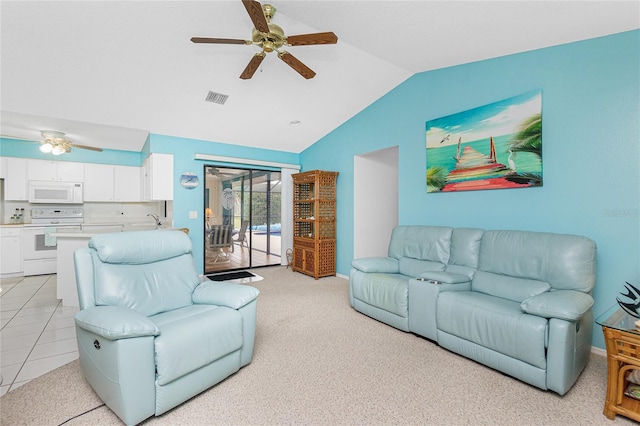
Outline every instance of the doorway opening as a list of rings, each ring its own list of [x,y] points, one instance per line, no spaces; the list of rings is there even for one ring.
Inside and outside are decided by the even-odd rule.
[[[387,256],[389,243],[393,228],[399,224],[399,148],[396,146],[354,156],[354,258],[368,257]]]
[[[204,260],[205,274],[281,264],[281,173],[277,171],[204,165],[205,182],[204,189],[205,223]]]

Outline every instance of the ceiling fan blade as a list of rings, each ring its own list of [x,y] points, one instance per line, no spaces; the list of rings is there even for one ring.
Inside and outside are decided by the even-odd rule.
[[[196,37],[192,37],[191,40],[194,43],[200,43],[223,44],[252,44],[252,42],[247,40],[236,39],[222,38],[214,38]]]
[[[285,51],[278,52],[278,57],[286,63],[292,68],[306,79],[310,79],[314,77],[316,73],[305,65],[291,54]]]
[[[258,1],[248,0],[241,0],[246,9],[254,25],[257,30],[264,33],[268,33],[269,29],[268,24],[266,19],[261,5]]]
[[[242,79],[251,79],[263,60],[265,56],[265,52],[259,52],[254,55],[242,73],[240,77]]]
[[[338,37],[332,32],[323,32],[321,33],[316,33],[297,35],[287,37],[286,42],[289,46],[307,45],[330,44],[337,44]]]
[[[82,149],[93,150],[91,151],[101,152],[104,150],[103,149],[90,146],[76,144],[74,143],[69,143],[65,144],[65,149],[68,147],[70,147]],[[68,153],[71,150],[67,150]]]

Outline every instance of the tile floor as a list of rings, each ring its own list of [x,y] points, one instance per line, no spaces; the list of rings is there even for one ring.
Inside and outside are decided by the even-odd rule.
[[[11,391],[33,379],[78,358],[77,344],[75,338],[74,315],[79,311],[78,307],[63,307],[56,297],[56,274],[0,279],[0,363],[0,373],[2,377],[0,396]]]

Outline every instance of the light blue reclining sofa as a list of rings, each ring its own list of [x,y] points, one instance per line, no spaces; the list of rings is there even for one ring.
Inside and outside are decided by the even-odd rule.
[[[77,285],[81,310],[75,316],[79,358],[84,376],[105,404],[128,425],[136,424],[151,416],[161,414],[216,384],[252,361],[256,326],[256,301],[259,291],[249,286],[201,280],[194,267],[191,239],[184,232],[159,230],[155,231],[127,232],[95,235],[90,241],[88,249],[79,249],[74,254]]]
[[[349,292],[351,306],[358,311],[401,330],[418,334],[453,352],[460,354],[539,388],[563,395],[571,388],[588,362],[593,324],[591,292],[595,284],[596,270],[596,243],[583,236],[536,232],[424,226],[398,226],[393,230],[387,257],[353,259],[350,273]]]

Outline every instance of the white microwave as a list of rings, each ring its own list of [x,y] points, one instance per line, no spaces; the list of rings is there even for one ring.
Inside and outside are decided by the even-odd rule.
[[[28,181],[29,197],[28,202],[33,203],[60,204],[79,204],[83,203],[83,183],[75,182],[43,181]]]

